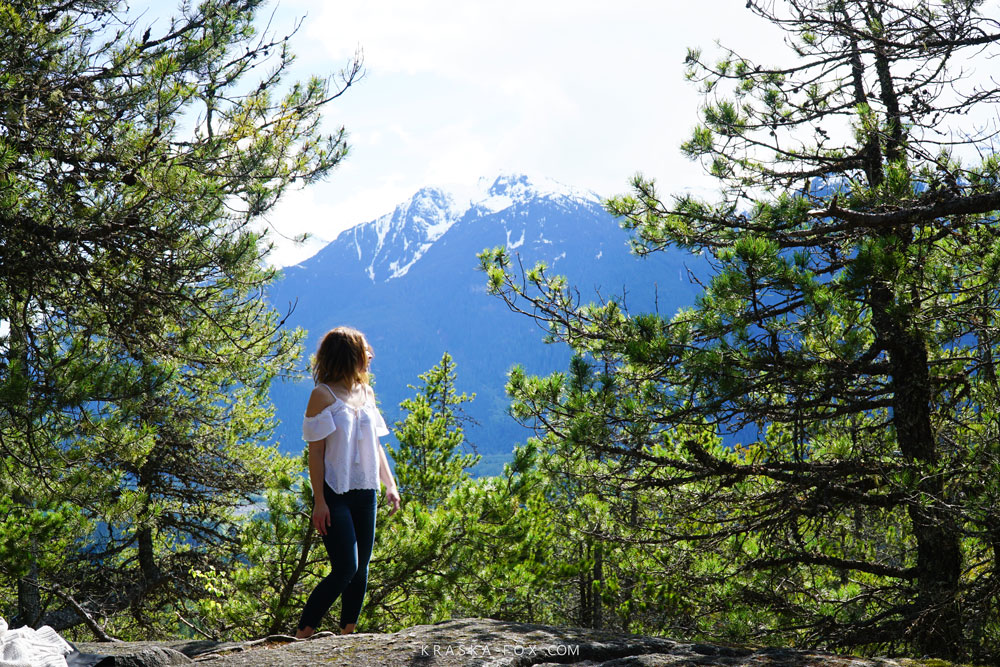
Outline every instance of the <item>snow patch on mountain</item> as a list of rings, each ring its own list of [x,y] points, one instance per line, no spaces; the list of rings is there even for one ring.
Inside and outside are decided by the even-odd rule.
[[[400,266],[398,261],[391,263],[390,266],[392,273],[389,278],[390,279],[396,278],[405,275],[408,271],[423,255],[434,243],[425,243],[418,252],[414,254],[410,260],[404,265]]]
[[[511,197],[504,195],[492,195],[477,203],[475,207],[487,213],[497,213],[513,206],[514,202]]]
[[[524,244],[526,230],[522,228],[520,237],[517,241],[513,242],[511,240],[511,233],[509,229],[506,230],[506,241],[505,245],[509,250],[513,250],[519,248]]]

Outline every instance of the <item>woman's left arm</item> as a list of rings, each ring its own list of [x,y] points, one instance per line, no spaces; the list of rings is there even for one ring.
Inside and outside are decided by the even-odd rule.
[[[376,436],[375,441],[376,449],[379,461],[379,477],[386,490],[386,498],[391,507],[390,515],[399,510],[401,501],[399,493],[383,447]],[[368,398],[374,403],[375,399],[374,392],[369,385],[365,385],[365,391]],[[379,412],[378,419],[379,425],[385,430],[383,434],[388,434],[388,430]]]
[[[381,444],[376,441],[379,460],[379,476],[382,483],[386,489],[386,499],[390,504],[391,508],[389,515],[395,513],[400,507],[401,500],[395,481],[388,463],[384,448]]]

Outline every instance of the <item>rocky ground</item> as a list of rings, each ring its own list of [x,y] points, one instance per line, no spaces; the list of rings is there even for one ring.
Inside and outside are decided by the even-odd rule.
[[[99,666],[151,667],[199,663],[206,667],[265,666],[291,667],[321,665],[363,667],[553,667],[557,665],[575,665],[581,667],[686,667],[690,666],[749,667],[916,667],[921,664],[915,661],[849,657],[819,652],[778,649],[744,649],[632,635],[618,635],[584,629],[555,627],[473,618],[417,626],[390,634],[362,633],[345,636],[322,633],[306,641],[280,636],[244,643],[220,643],[205,641],[183,641],[77,645],[82,652],[113,655]]]

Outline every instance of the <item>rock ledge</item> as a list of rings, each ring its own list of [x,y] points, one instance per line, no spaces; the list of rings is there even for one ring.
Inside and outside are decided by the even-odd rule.
[[[770,648],[748,649],[698,643],[689,643],[636,635],[620,635],[587,629],[546,626],[467,617],[408,628],[392,634],[362,633],[346,636],[320,633],[306,641],[280,635],[244,643],[197,641],[178,641],[111,644],[77,644],[80,651],[115,655],[113,660],[100,664],[145,667],[200,663],[205,667],[258,666],[297,667],[321,664],[339,667],[554,667],[559,664],[586,667],[902,667],[918,664],[908,660],[843,656],[820,652]]]

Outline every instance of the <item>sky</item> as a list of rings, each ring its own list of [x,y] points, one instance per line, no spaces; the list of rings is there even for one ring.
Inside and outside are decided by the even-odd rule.
[[[299,17],[306,17],[291,46],[298,58],[292,75],[329,74],[343,68],[357,50],[363,53],[365,77],[326,109],[326,129],[347,127],[350,155],[324,182],[290,192],[266,218],[276,247],[269,260],[279,266],[302,262],[346,229],[384,215],[424,186],[474,185],[478,180],[512,172],[548,178],[607,197],[627,191],[630,178],[637,172],[656,179],[663,192],[713,187],[699,165],[684,158],[678,149],[696,123],[699,98],[695,84],[685,81],[683,62],[687,47],[701,47],[706,54],[718,52],[717,41],[765,62],[777,62],[784,47],[776,30],[752,15],[742,0],[616,0],[404,0],[329,1],[285,0],[266,9],[274,32],[288,32]],[[305,232],[313,237],[300,245],[287,240]]]

